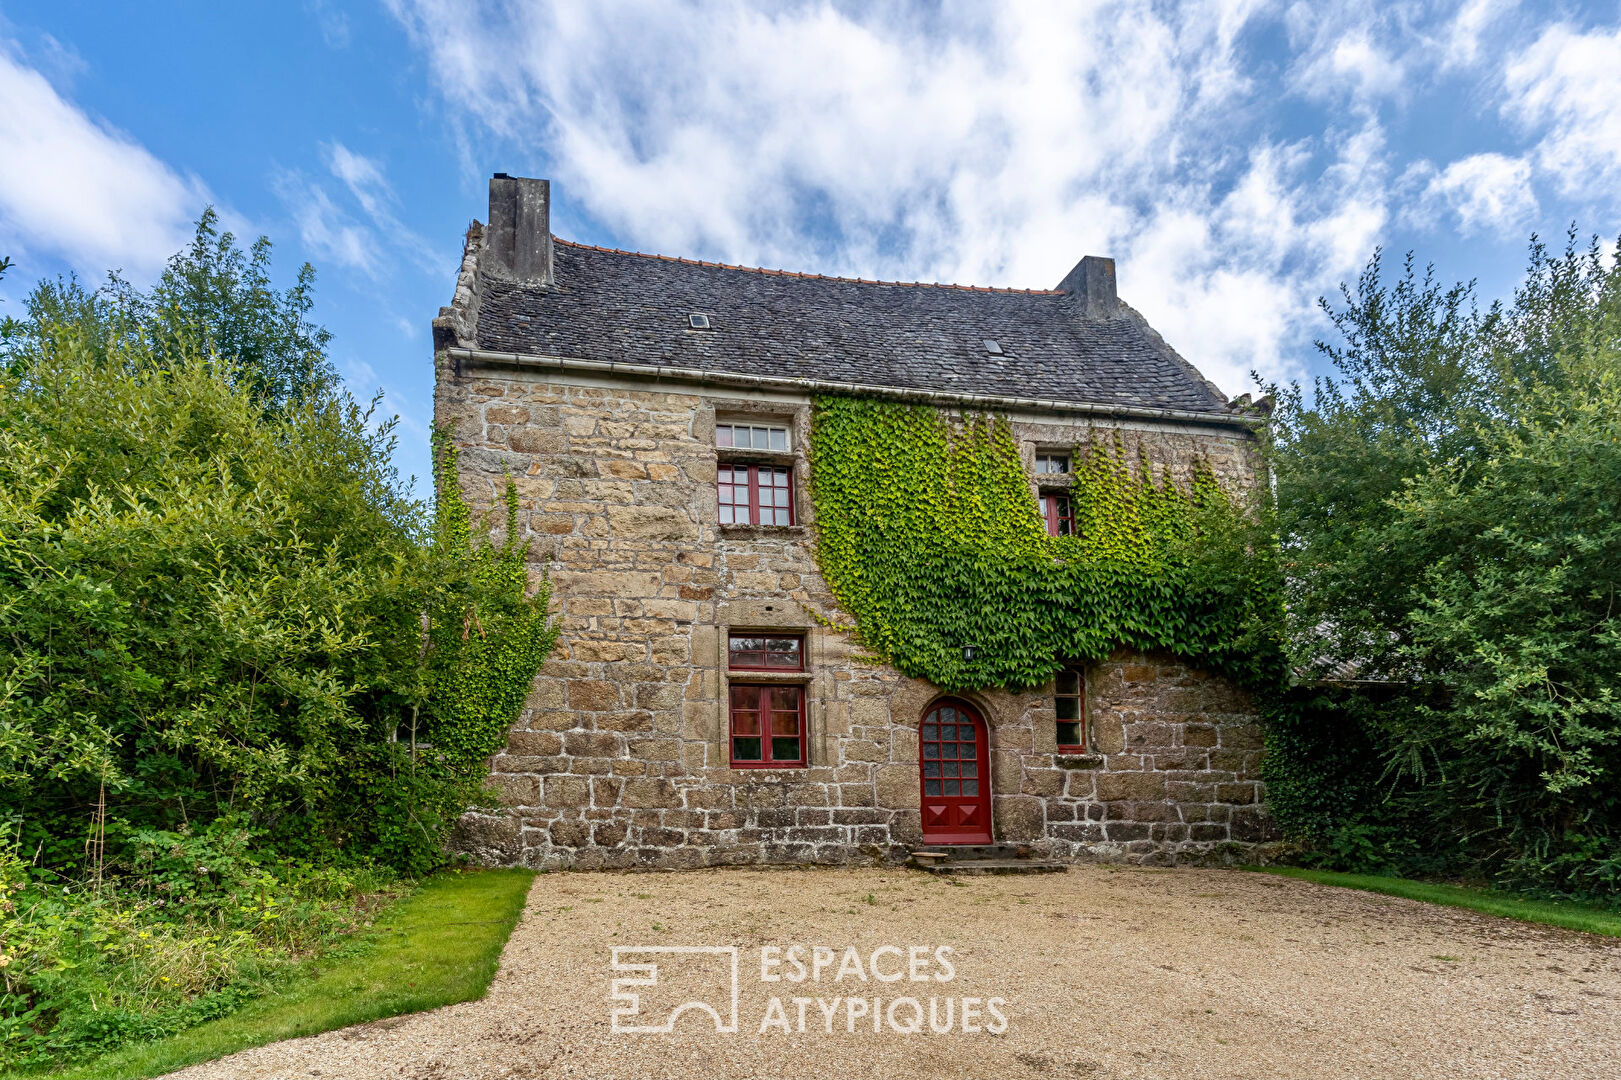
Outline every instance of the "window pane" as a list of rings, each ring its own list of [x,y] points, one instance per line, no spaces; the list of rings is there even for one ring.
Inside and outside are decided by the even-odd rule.
[[[780,508],[772,511],[773,517],[772,524],[786,526],[791,524],[790,514],[788,509]]]
[[[977,777],[977,761],[966,761],[960,764],[961,774],[964,777]]]
[[[941,780],[925,780],[924,785],[925,795],[938,797],[941,793]]]
[[[943,780],[943,796],[958,796],[960,789],[960,782],[956,780]]]
[[[926,740],[938,740],[939,736],[939,729],[937,725],[933,724],[924,724],[922,731],[922,737]]]
[[[954,723],[956,719],[956,712],[954,708],[948,706],[940,710],[940,720],[945,723]]]
[[[771,429],[770,434],[770,448],[774,450],[786,451],[788,447],[787,429]]]
[[[977,796],[978,792],[978,780],[965,780],[961,783],[963,796]]]
[[[716,430],[716,445],[720,447],[729,447],[733,445],[733,430],[731,425],[717,425]]]
[[[923,757],[926,759],[938,759],[940,756],[940,747],[938,743],[930,742],[925,742],[922,747],[923,751]]]
[[[751,738],[736,738],[732,739],[733,755],[733,761],[761,761],[761,739],[757,737]]]
[[[1062,722],[1057,725],[1057,741],[1060,746],[1081,746],[1080,724],[1076,722]]]
[[[719,508],[719,523],[724,524],[735,524],[733,507],[723,502]]]
[[[1060,697],[1055,699],[1056,713],[1058,720],[1063,721],[1078,720],[1080,715],[1079,708],[1079,697]]]
[[[971,745],[975,740],[975,729],[973,725],[969,724],[963,724],[958,727],[959,734],[958,737]]]
[[[941,764],[938,762],[924,762],[922,767],[923,769],[923,776],[926,778],[938,778],[941,774]]]
[[[957,777],[959,767],[957,763],[952,762],[944,764],[943,769],[943,774],[947,777]]]
[[[737,735],[760,735],[760,714],[756,711],[746,711],[733,708],[731,719],[733,733]]]
[[[1075,672],[1071,670],[1062,670],[1056,677],[1056,693],[1063,695],[1072,695],[1078,693],[1078,680]]]
[[[799,738],[795,737],[773,737],[771,744],[772,761],[797,762],[801,759]]]

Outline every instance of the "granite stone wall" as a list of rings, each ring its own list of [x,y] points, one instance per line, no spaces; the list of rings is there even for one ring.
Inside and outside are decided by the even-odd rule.
[[[509,474],[517,483],[534,574],[550,574],[561,637],[492,771],[505,806],[463,818],[455,846],[486,863],[557,867],[697,866],[724,863],[885,861],[920,842],[917,727],[936,689],[854,656],[847,636],[823,625],[841,617],[813,559],[814,510],[805,494],[809,401],[802,398],[649,387],[505,367],[457,371],[441,356],[435,418],[455,425],[465,493],[474,506],[490,505]],[[1061,858],[1126,858],[1143,861],[1222,858],[1269,835],[1257,770],[1261,741],[1249,699],[1227,684],[1165,658],[1122,653],[1086,671],[1092,754],[1056,755],[1052,689],[965,695],[989,725],[995,836]],[[726,640],[730,631],[800,632],[806,639],[807,672],[763,677],[800,683],[806,688],[808,740],[805,768],[735,770],[728,765]],[[796,471],[796,525],[781,529],[717,524],[714,425],[717,417],[769,419],[791,425],[795,448],[778,459]],[[1201,457],[1232,483],[1253,481],[1252,449],[1243,435],[1136,425],[1119,428],[1134,461],[1139,448],[1182,478]],[[1085,423],[1014,417],[1026,456],[1088,437]]]

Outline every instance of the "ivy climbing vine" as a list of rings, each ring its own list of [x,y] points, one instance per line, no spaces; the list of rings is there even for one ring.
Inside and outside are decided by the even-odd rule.
[[[453,768],[470,769],[482,777],[484,760],[501,748],[537,673],[555,643],[558,629],[546,617],[550,591],[546,581],[530,596],[525,545],[518,528],[518,493],[509,477],[504,491],[505,529],[501,542],[473,539],[473,513],[461,495],[457,481],[457,453],[447,429],[440,428],[432,436],[437,495],[434,544],[435,556],[449,564],[436,576],[441,588],[428,612],[424,676],[431,741],[437,755]]]
[[[1065,662],[1103,659],[1118,646],[1166,650],[1256,690],[1281,689],[1285,669],[1279,634],[1281,596],[1271,542],[1222,488],[1208,466],[1198,469],[1186,491],[1142,459],[1134,474],[1121,441],[1096,435],[1073,451],[1075,536],[1049,537],[1033,501],[1013,433],[1002,418],[972,414],[954,422],[936,408],[830,396],[815,401],[810,448],[820,567],[841,607],[854,617],[859,643],[899,670],[947,689],[1040,686]],[[975,659],[963,661],[962,646],[975,645]]]

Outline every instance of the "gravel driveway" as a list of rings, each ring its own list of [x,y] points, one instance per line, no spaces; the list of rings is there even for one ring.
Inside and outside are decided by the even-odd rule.
[[[905,870],[725,870],[660,874],[552,874],[539,876],[486,1000],[260,1048],[174,1074],[187,1080],[255,1078],[827,1077],[1235,1078],[1530,1077],[1621,1077],[1621,943],[1401,900],[1237,871],[1134,869],[1087,865],[1048,876],[940,879]],[[716,1019],[698,1009],[684,1011],[669,1034],[614,1032],[610,980],[638,974],[610,969],[615,946],[736,946],[739,976],[736,1033],[718,1033]],[[702,998],[729,1022],[729,958],[725,952],[620,954],[621,965],[656,962],[660,985],[620,989],[641,999],[620,1026],[656,1025],[686,998]],[[782,947],[777,982],[761,982],[761,947]],[[930,999],[939,1025],[951,1000],[950,1033],[931,1033]],[[788,948],[806,975],[795,983]]]

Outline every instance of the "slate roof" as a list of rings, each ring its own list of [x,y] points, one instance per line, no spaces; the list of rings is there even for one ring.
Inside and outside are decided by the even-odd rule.
[[[1219,391],[1170,348],[1136,312],[1123,304],[1113,317],[1086,317],[1077,298],[1059,292],[876,282],[745,268],[625,252],[555,240],[555,285],[544,287],[486,277],[482,284],[475,341],[480,349],[732,373],[836,380],[875,386],[1042,399],[1064,402],[1233,415]],[[691,330],[687,316],[696,312],[710,315],[714,330]],[[999,342],[1004,355],[989,355],[984,340]]]

